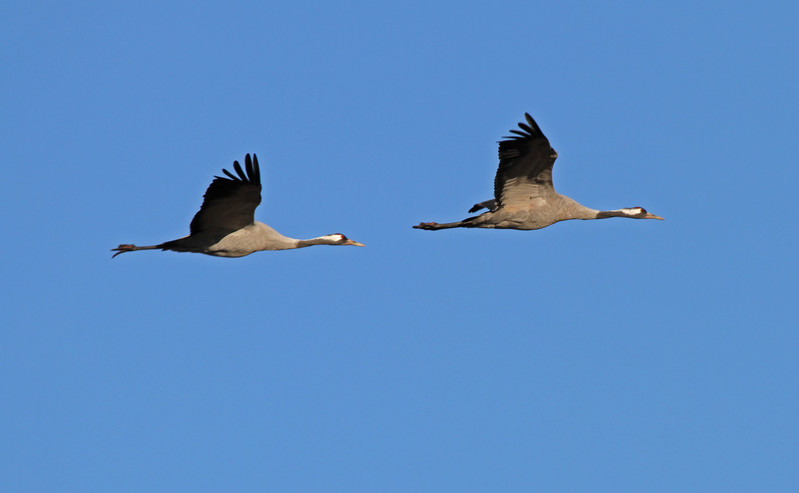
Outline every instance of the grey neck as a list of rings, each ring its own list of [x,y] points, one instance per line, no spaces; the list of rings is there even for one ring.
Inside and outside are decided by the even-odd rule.
[[[297,240],[297,248],[300,248],[317,245],[336,245],[337,243],[329,238],[321,237],[309,239],[303,240]]]
[[[597,211],[595,218],[598,219],[608,218],[615,217],[635,217],[627,212],[623,210],[611,210],[609,211]]]
[[[574,219],[596,219],[601,212],[595,209],[586,207],[570,198],[562,195],[561,194],[559,204],[559,220]]]
[[[580,219],[584,220],[610,218],[611,217],[635,217],[635,211],[628,209],[622,209],[605,211],[601,211],[584,206],[570,198],[560,195],[560,220],[571,219]]]

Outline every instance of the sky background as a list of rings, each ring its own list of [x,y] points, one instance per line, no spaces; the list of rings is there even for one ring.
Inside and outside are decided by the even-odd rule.
[[[5,2],[0,10],[0,124],[3,161],[0,326],[0,489],[5,492],[342,491],[567,491],[571,492],[794,491],[799,481],[799,336],[797,320],[797,121],[799,76],[796,2],[410,2]],[[492,198],[497,141],[523,118],[530,111],[560,156],[554,170],[556,190],[596,209],[643,206],[667,221],[567,221],[539,231],[413,230],[416,222],[461,220],[472,203]],[[174,252],[135,252],[112,259],[110,249],[120,243],[153,244],[184,236],[212,177],[253,151],[260,159],[264,191],[256,217],[289,236],[304,238],[340,232],[368,247],[317,247],[230,259]]]

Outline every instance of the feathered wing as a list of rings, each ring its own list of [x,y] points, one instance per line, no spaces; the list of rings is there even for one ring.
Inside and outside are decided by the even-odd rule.
[[[499,164],[494,184],[496,206],[508,209],[529,207],[530,200],[555,194],[552,182],[552,170],[557,154],[532,117],[525,112],[527,123],[517,124],[523,130],[509,130],[515,135],[506,137],[499,144]]]
[[[490,211],[494,211],[496,208],[496,199],[491,199],[475,204],[468,210],[469,213],[473,213],[480,210],[484,208],[488,209]]]
[[[224,235],[242,228],[254,222],[254,212],[261,201],[261,190],[260,171],[257,158],[254,153],[251,159],[248,153],[245,158],[245,173],[238,161],[234,161],[233,167],[238,176],[234,175],[224,168],[223,172],[228,178],[216,176],[205,192],[202,206],[191,221],[190,229],[191,235],[203,233],[218,234]]]

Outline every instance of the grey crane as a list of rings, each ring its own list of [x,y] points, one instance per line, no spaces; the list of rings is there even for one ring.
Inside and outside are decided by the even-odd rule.
[[[122,244],[111,250],[116,252],[112,258],[122,253],[133,251],[155,249],[201,253],[214,256],[227,257],[242,257],[261,250],[280,250],[293,249],[316,245],[342,245],[365,246],[360,243],[349,239],[342,234],[332,234],[304,240],[286,237],[264,223],[254,220],[254,212],[261,201],[260,169],[256,155],[245,155],[245,173],[237,160],[233,164],[237,177],[225,169],[221,170],[228,178],[216,176],[206,191],[202,205],[190,223],[190,235],[178,239],[151,246],[137,246],[130,244]]]
[[[519,123],[520,130],[510,130],[514,135],[503,138],[499,143],[499,164],[494,183],[494,198],[475,204],[468,212],[472,213],[487,208],[488,212],[452,223],[423,222],[413,227],[418,229],[435,230],[461,227],[468,228],[494,228],[528,230],[541,229],[560,221],[572,219],[600,219],[612,217],[624,217],[638,219],[654,219],[663,220],[663,218],[648,212],[643,207],[636,207],[605,211],[600,211],[583,206],[572,199],[556,192],[552,180],[552,169],[558,155],[531,116],[525,112],[526,123]]]

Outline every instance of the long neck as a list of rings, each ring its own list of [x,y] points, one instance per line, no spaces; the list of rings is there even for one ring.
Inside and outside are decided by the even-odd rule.
[[[604,211],[598,211],[595,217],[596,219],[600,219],[614,217],[619,217],[636,218],[640,211],[633,209],[627,209],[623,208],[623,209]]]
[[[587,207],[566,196],[559,195],[559,205],[558,210],[559,220],[578,219],[586,220],[589,219],[596,219],[601,212],[597,210]]]
[[[259,221],[255,221],[254,223],[228,236],[231,237],[238,236],[237,241],[243,244],[248,241],[253,243],[246,245],[252,248],[252,251],[269,250],[284,250],[297,248],[297,242],[300,240],[283,235],[270,226]]]
[[[591,219],[601,219],[615,217],[640,218],[641,212],[641,208],[624,208],[615,210],[601,211],[587,207],[566,196],[559,195],[559,220],[574,219],[590,220]]]
[[[300,248],[317,245],[336,245],[340,241],[341,237],[337,235],[327,235],[303,240],[297,240],[297,248]]]

